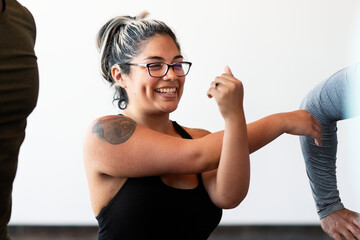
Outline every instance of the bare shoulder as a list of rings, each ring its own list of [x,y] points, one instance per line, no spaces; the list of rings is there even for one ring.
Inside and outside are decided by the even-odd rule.
[[[204,129],[194,128],[183,127],[194,139],[203,137],[209,134],[211,134],[211,132],[207,130]]]
[[[103,163],[111,160],[112,156],[116,153],[117,154],[121,153],[125,148],[120,146],[125,145],[134,133],[137,125],[135,121],[127,117],[120,115],[111,115],[107,116],[101,117],[92,122],[88,128],[84,138],[83,145],[83,158],[86,163],[91,163],[96,169],[99,162]]]
[[[117,161],[116,156],[122,156],[124,149],[129,148],[129,146],[125,146],[136,130],[137,123],[133,120],[127,117],[120,115],[110,115],[101,117],[93,121],[88,128],[84,138],[83,147],[83,156],[86,168],[89,172],[98,173],[105,173],[108,175],[112,176],[110,171],[112,164]]]
[[[113,115],[109,116],[106,116],[96,119],[91,125],[87,133],[98,138],[103,141],[114,145],[123,143],[127,141],[133,134],[135,130],[136,126],[136,122],[130,118],[120,115]]]

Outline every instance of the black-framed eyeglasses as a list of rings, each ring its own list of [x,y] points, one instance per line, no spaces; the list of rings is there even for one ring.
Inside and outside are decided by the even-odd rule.
[[[148,74],[152,77],[163,77],[167,74],[170,67],[172,68],[174,72],[178,77],[182,77],[187,75],[189,72],[190,68],[192,64],[191,62],[181,61],[183,62],[178,62],[171,64],[169,64],[161,62],[156,62],[144,64],[131,63],[127,63],[127,65],[132,65],[137,66],[146,67],[148,71]]]

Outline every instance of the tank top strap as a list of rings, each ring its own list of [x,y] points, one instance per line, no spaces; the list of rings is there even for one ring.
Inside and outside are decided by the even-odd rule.
[[[182,138],[189,139],[193,139],[190,134],[175,121],[172,121],[174,127],[177,133],[179,133]],[[197,177],[200,185],[203,185],[202,176],[200,173],[196,175],[198,176]]]
[[[176,121],[172,121],[172,123],[176,132],[183,138],[188,139],[192,139],[191,135],[187,132],[186,133],[185,129],[180,126]]]

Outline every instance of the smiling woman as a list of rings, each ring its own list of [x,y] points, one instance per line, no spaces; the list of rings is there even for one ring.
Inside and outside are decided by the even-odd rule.
[[[102,27],[98,36],[98,45],[100,50],[102,76],[116,87],[115,99],[119,100],[119,108],[124,110],[122,115],[99,117],[90,127],[84,140],[84,159],[90,192],[93,211],[99,224],[98,239],[207,239],[220,221],[222,214],[222,209],[233,208],[240,204],[247,194],[250,176],[249,152],[255,151],[285,132],[312,136],[319,140],[319,124],[308,112],[302,111],[272,115],[247,126],[245,119],[243,105],[243,87],[241,81],[235,78],[228,67],[211,84],[207,94],[217,102],[219,110],[225,122],[225,130],[211,134],[207,130],[186,128],[169,119],[169,114],[176,110],[184,90],[185,78],[192,64],[184,60],[176,37],[171,29],[161,21],[144,19],[146,13],[138,17],[125,16],[113,18]]]

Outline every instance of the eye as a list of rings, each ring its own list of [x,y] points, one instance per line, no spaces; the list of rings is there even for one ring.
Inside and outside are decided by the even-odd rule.
[[[150,63],[152,64],[148,64],[148,68],[151,70],[156,70],[154,71],[158,70],[161,70],[163,66],[163,64],[161,63]]]
[[[182,70],[183,68],[183,63],[175,63],[174,66],[175,70]]]

